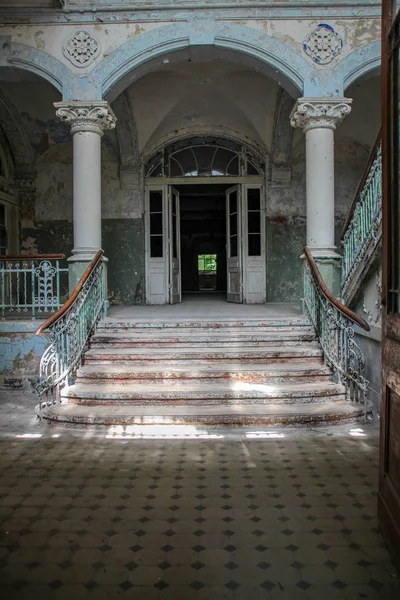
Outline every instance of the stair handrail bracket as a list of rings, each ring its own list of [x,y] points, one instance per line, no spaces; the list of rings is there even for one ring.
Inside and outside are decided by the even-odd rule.
[[[36,389],[41,399],[46,394],[46,401],[40,403],[40,407],[56,403],[59,394],[54,394],[54,391],[58,392],[68,381],[68,377],[79,365],[90,336],[94,331],[100,318],[105,315],[106,308],[105,287],[105,266],[102,258],[105,251],[99,250],[96,254],[79,281],[71,296],[59,310],[42,324],[36,332],[36,335],[47,334],[50,342],[43,354],[40,361],[39,380]]]
[[[325,363],[335,372],[339,382],[345,386],[347,397],[350,401],[363,403],[366,413],[366,397],[369,383],[365,376],[365,363],[362,350],[354,338],[356,325],[366,331],[370,330],[368,323],[361,317],[352,311],[333,296],[324,283],[315,261],[309,249],[305,247],[304,274],[304,305],[314,326],[315,330],[323,351]]]
[[[356,193],[350,210],[342,231],[343,258],[342,265],[341,296],[347,301],[354,293],[355,282],[360,281],[360,274],[364,272],[373,258],[380,244],[382,233],[382,145],[380,132],[376,141]]]

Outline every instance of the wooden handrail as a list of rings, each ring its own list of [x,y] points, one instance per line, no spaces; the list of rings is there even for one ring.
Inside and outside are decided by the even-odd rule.
[[[0,260],[52,260],[50,259],[57,260],[61,260],[67,257],[63,254],[33,254],[31,255],[0,255]]]
[[[326,286],[321,276],[316,263],[309,249],[306,247],[304,250],[305,255],[315,278],[325,298],[342,314],[351,321],[366,331],[370,331],[370,326],[365,320],[343,304],[333,296]]]
[[[47,319],[38,329],[35,333],[35,335],[39,335],[51,326],[57,322],[65,315],[69,312],[77,299],[85,283],[91,274],[103,257],[104,251],[99,249],[93,259],[86,269],[71,295],[60,309]]]
[[[367,163],[355,194],[345,222],[342,229],[341,234],[341,241],[343,244],[344,236],[353,216],[355,208],[367,178],[372,165],[374,161],[377,150],[382,138],[382,129],[380,129],[377,137],[368,159]]]

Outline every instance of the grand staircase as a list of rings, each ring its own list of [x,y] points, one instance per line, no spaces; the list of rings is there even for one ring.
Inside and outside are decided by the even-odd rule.
[[[363,414],[363,406],[346,402],[344,386],[334,382],[330,370],[324,365],[322,352],[309,319],[298,317],[241,320],[227,319],[171,320],[103,319],[91,339],[73,385],[64,388],[61,393],[62,403],[48,405],[40,414],[43,419],[60,422],[110,425],[157,424],[248,425],[283,424],[314,424],[352,421]]]

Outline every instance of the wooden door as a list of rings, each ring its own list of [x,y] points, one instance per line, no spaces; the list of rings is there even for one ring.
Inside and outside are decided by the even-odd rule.
[[[164,304],[169,302],[168,260],[169,253],[168,240],[168,229],[166,187],[162,185],[160,186],[148,186],[146,193],[146,302],[149,304]]]
[[[242,209],[241,186],[236,185],[226,190],[226,229],[227,241],[226,245],[227,249],[227,301],[234,303],[243,303],[243,297],[242,257]]]
[[[265,239],[265,214],[263,188],[259,185],[244,185],[244,191],[243,220],[243,268],[244,290],[243,299],[244,303],[255,303],[260,304],[266,302],[266,262]]]
[[[393,558],[400,564],[400,200],[400,148],[399,137],[400,133],[399,120],[400,84],[400,12],[396,15],[399,2],[392,0],[383,0],[382,56],[383,176],[383,289],[382,302],[383,306],[382,355],[381,424],[380,465],[378,497],[378,518],[382,532],[393,554]]]
[[[180,204],[179,193],[175,188],[171,187],[169,189],[169,274],[170,303],[172,304],[181,302],[181,268],[180,245]]]

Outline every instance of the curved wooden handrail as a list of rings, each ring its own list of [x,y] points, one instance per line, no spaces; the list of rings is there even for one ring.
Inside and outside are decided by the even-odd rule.
[[[31,255],[0,255],[0,260],[52,260],[50,259],[57,260],[62,260],[67,257],[63,254],[33,254]]]
[[[88,266],[69,298],[67,300],[62,307],[46,320],[38,329],[35,333],[35,335],[39,335],[42,333],[52,325],[60,320],[65,315],[69,312],[77,299],[85,283],[91,274],[103,257],[104,251],[100,249],[97,252],[92,261]]]
[[[370,326],[365,320],[343,304],[333,296],[324,283],[319,271],[316,263],[309,249],[306,247],[304,250],[305,255],[315,278],[325,298],[342,314],[351,321],[366,331],[370,331]]]
[[[356,205],[360,196],[362,190],[364,186],[370,170],[375,158],[378,147],[381,142],[382,136],[382,127],[377,136],[376,140],[369,156],[369,158],[360,181],[351,206],[341,232],[341,241],[343,244],[345,233],[352,219]]]

